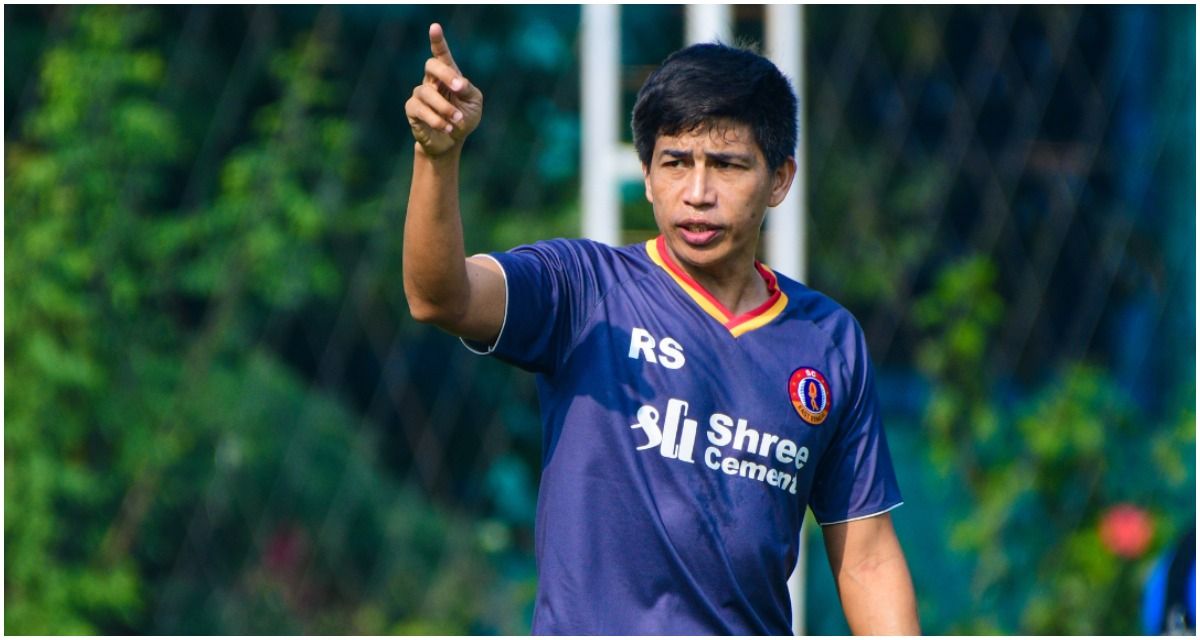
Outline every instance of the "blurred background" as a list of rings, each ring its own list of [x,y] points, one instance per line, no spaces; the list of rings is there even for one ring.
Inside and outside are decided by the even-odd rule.
[[[453,338],[411,321],[401,290],[401,241],[413,150],[402,106],[421,77],[429,22],[442,21],[460,67],[486,94],[485,118],[464,154],[463,210],[469,251],[500,250],[537,239],[580,234],[580,13],[576,6],[165,7],[6,6],[4,10],[4,367],[4,631],[22,634],[527,633],[536,583],[531,534],[541,456],[533,377],[464,351]],[[1142,632],[1142,592],[1156,563],[1195,522],[1196,348],[1196,19],[1194,6],[805,7],[809,282],[855,312],[868,335],[892,450],[907,504],[894,515],[914,576],[926,633],[1121,634]],[[683,6],[622,7],[619,43],[625,115],[648,71],[684,41]],[[808,632],[846,633],[819,536],[809,535]],[[624,240],[653,235],[651,212],[634,182],[622,190]],[[763,40],[762,6],[735,8],[737,38]]]

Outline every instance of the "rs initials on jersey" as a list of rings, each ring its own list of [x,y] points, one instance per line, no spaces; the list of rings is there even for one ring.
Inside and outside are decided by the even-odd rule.
[[[631,340],[628,355],[630,359],[643,359],[653,364],[658,364],[670,369],[681,369],[685,363],[683,348],[675,339],[668,337],[658,340],[645,329],[638,327],[633,327],[631,334]]]

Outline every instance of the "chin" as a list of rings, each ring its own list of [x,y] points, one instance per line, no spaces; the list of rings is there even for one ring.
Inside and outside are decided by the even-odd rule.
[[[728,247],[722,239],[704,246],[694,246],[677,237],[671,245],[672,251],[680,262],[685,262],[692,266],[701,267],[712,264],[718,263],[728,255]]]

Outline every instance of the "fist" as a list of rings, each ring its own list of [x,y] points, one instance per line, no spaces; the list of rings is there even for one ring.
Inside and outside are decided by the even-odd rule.
[[[440,24],[435,23],[430,26],[429,37],[432,57],[426,60],[423,79],[404,106],[415,139],[426,155],[438,156],[458,146],[478,125],[482,116],[483,94],[462,75],[453,58]]]

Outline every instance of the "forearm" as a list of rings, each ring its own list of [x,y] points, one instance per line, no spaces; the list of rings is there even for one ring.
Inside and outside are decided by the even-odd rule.
[[[847,622],[854,634],[879,635],[918,635],[920,631],[914,591],[908,567],[889,514],[885,514],[822,527],[826,549]]]
[[[459,167],[461,144],[437,156],[428,156],[419,145],[415,145],[412,180],[406,217],[403,244],[403,276],[404,288],[412,316],[419,321],[440,324],[451,322],[465,312],[469,283],[467,277],[462,225],[459,207]]]
[[[855,566],[844,566],[836,577],[839,593],[846,618],[852,632],[857,635],[918,635],[920,631],[915,598],[911,577],[904,557],[897,546],[896,552],[866,557]]]

